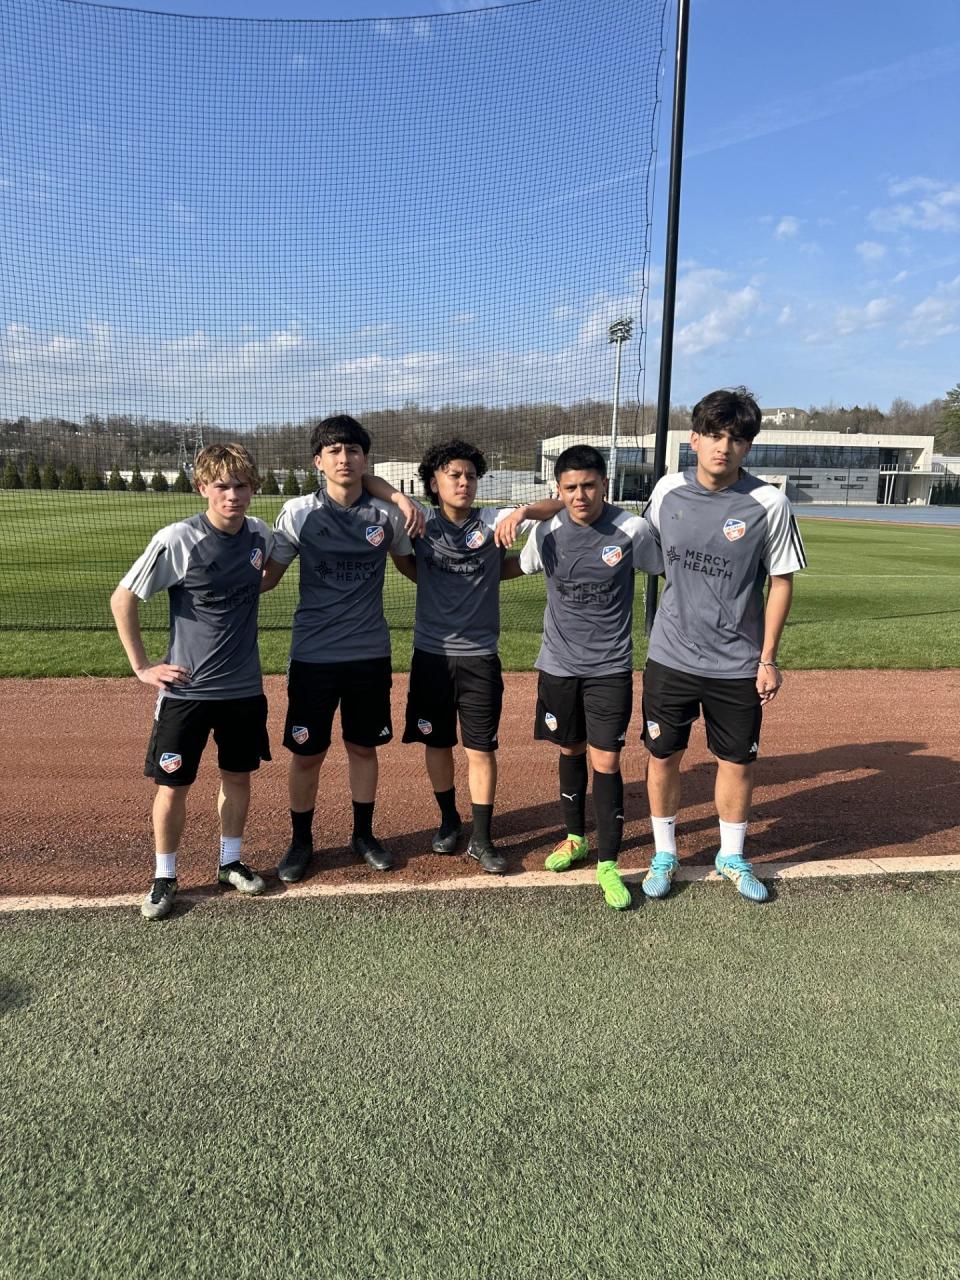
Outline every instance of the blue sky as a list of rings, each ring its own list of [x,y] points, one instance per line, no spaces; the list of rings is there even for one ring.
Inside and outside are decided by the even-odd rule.
[[[0,227],[10,231],[0,302],[0,412],[10,412],[28,387],[35,411],[77,412],[94,407],[249,421],[291,417],[335,404],[356,410],[404,403],[498,403],[609,394],[611,363],[603,332],[609,320],[641,309],[635,207],[644,190],[627,117],[641,106],[621,60],[592,46],[589,67],[554,48],[549,76],[484,60],[483,19],[474,26],[476,76],[461,69],[464,100],[511,74],[515,85],[496,149],[473,135],[464,110],[443,176],[417,192],[429,156],[407,150],[410,112],[434,119],[432,138],[451,139],[440,118],[451,101],[439,62],[452,15],[475,5],[400,0],[152,0],[153,11],[244,19],[378,19],[343,23],[324,73],[333,79],[361,44],[371,49],[369,84],[355,86],[332,153],[319,140],[301,139],[297,171],[269,158],[277,115],[259,114],[255,78],[209,103],[209,139],[191,145],[215,188],[217,156],[259,147],[261,187],[237,195],[226,223],[206,223],[202,190],[182,182],[166,151],[146,145],[132,88],[152,73],[128,64],[123,39],[99,51],[99,120],[91,113],[84,57],[65,54],[56,79],[76,116],[77,137],[53,137],[64,104],[31,98],[10,62],[1,70],[39,126],[37,143],[18,153],[0,142]],[[906,4],[810,1],[802,6],[731,0],[692,0],[673,401],[689,403],[714,386],[745,382],[769,405],[928,401],[960,380],[960,6],[935,0]],[[672,63],[667,51],[655,191],[646,392],[656,387]],[[83,156],[109,133],[117,183],[95,191]],[[133,216],[116,201],[117,192],[141,181],[156,197]],[[522,127],[534,131],[538,143],[535,186],[513,140]],[[75,229],[78,212],[110,228],[107,240],[92,250]],[[640,347],[627,347],[625,397],[637,394]],[[109,29],[96,9],[85,11],[85,40],[101,43]],[[122,288],[102,290],[107,251],[126,274]],[[415,96],[397,86],[412,55],[422,77]],[[593,162],[602,146],[625,157],[622,174]],[[279,235],[251,242],[249,228],[276,215]],[[565,20],[601,11],[601,0],[570,1]],[[517,197],[513,206],[483,203],[495,181]],[[179,137],[178,96],[164,99],[168,134]],[[315,68],[284,65],[295,117],[298,76]],[[43,289],[29,263],[56,263]],[[222,24],[218,56],[230,60],[230,24]],[[164,88],[176,87],[177,65],[165,57]],[[281,234],[294,208],[299,238]],[[378,148],[375,166],[362,159],[372,139]],[[259,26],[269,62],[271,23]],[[239,109],[244,129],[231,130],[230,110]],[[25,15],[35,0],[6,0]],[[104,111],[123,123],[104,131]],[[311,37],[305,63],[322,47]]]

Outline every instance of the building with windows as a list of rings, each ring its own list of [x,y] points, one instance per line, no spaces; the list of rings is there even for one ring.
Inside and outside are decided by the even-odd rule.
[[[858,434],[763,428],[746,459],[745,469],[784,490],[793,503],[896,505],[927,505],[936,476],[943,473],[933,465],[933,436]],[[614,477],[609,435],[559,435],[541,441],[536,473],[549,481],[559,453],[574,444],[592,444],[608,460],[611,498],[616,501],[642,501],[651,492],[655,438],[652,433],[642,436],[628,436],[617,442]],[[688,431],[672,430],[667,437],[666,471],[679,471],[695,464]]]

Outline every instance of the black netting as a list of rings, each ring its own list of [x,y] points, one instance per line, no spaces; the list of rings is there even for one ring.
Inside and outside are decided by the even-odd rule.
[[[614,352],[606,332],[613,319],[632,314],[619,429],[620,494],[642,496],[645,458],[635,446],[665,0],[541,0],[430,18],[317,22],[196,19],[57,0],[2,0],[0,33],[0,626],[107,627],[109,593],[156,528],[198,508],[196,495],[164,491],[187,483],[196,443],[243,438],[282,494],[257,498],[252,511],[267,518],[307,479],[309,423],[334,411],[354,412],[373,435],[375,470],[409,493],[416,463],[428,443],[453,435],[476,441],[490,461],[480,498],[503,505],[544,494],[557,436],[610,437]],[[264,601],[263,625],[289,626],[292,585]],[[390,579],[394,615],[409,609],[409,597]],[[535,593],[522,592],[514,607],[538,609]]]

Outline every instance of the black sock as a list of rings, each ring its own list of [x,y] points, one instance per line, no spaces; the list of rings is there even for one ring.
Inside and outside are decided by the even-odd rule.
[[[581,836],[585,835],[585,809],[587,782],[588,778],[586,753],[578,755],[561,754],[559,758],[559,778],[561,799],[567,835]]]
[[[460,825],[460,817],[456,805],[456,787],[441,792],[435,791],[434,794],[441,812],[441,823],[443,827],[453,828]]]
[[[299,812],[291,810],[290,814],[292,826],[293,840],[295,844],[312,848],[312,827],[315,811],[313,807],[309,811]]]
[[[473,838],[487,843],[491,843],[490,827],[493,809],[493,804],[472,804],[473,827],[472,834]]]
[[[354,819],[353,838],[373,838],[372,825],[375,802],[352,802]]]
[[[615,773],[604,773],[594,770],[593,777],[593,796],[596,819],[598,847],[598,861],[616,861],[622,843],[624,809],[624,791],[622,774],[619,770]]]

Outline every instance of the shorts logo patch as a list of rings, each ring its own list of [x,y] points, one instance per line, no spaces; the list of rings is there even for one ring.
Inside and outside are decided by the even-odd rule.
[[[730,518],[725,521],[723,527],[723,535],[730,541],[736,541],[743,537],[746,531],[746,525],[743,520]]]
[[[179,770],[182,764],[182,756],[178,753],[166,752],[160,755],[159,764],[164,772],[171,774]]]
[[[389,738],[391,735],[391,731],[389,726],[384,726],[381,730],[379,734],[379,738]]]
[[[368,526],[365,531],[365,535],[366,539],[371,546],[378,547],[384,541],[384,528],[380,526]]]
[[[622,548],[615,545],[608,545],[602,549],[601,557],[605,564],[612,567],[619,563],[622,558]]]
[[[756,754],[758,751],[758,743],[754,742],[750,749],[750,754]]]
[[[302,745],[308,741],[309,737],[309,729],[305,726],[295,725],[291,727],[291,736],[298,745]]]
[[[483,531],[478,529],[473,531],[467,535],[465,542],[467,547],[472,550],[478,549],[485,542],[485,535]]]
[[[546,726],[551,732],[555,732],[557,728],[557,718],[551,712],[545,712],[544,719]]]
[[[255,548],[250,554],[250,562],[255,570],[260,571],[263,564],[263,553],[261,548]]]
[[[426,719],[420,718],[417,722],[418,729],[422,734],[429,735],[432,731],[432,723]]]
[[[660,736],[661,730],[658,722],[647,720],[646,725],[648,734],[651,739],[655,739]]]

